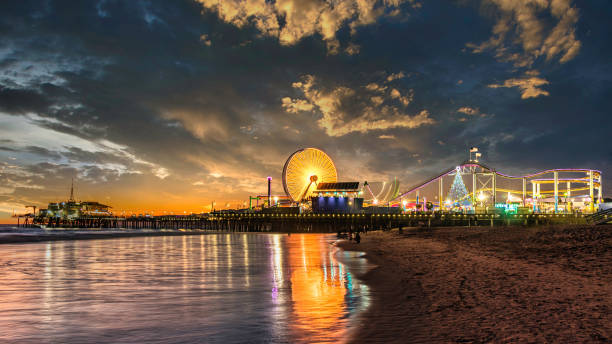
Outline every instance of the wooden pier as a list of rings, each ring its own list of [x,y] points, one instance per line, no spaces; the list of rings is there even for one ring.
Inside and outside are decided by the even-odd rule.
[[[48,228],[111,228],[134,229],[193,229],[236,232],[331,232],[372,230],[409,227],[474,226],[502,226],[519,225],[528,226],[554,224],[583,224],[587,222],[582,214],[535,214],[517,215],[495,214],[455,214],[435,212],[433,213],[396,214],[274,214],[252,213],[220,213],[166,216],[97,217],[61,218],[31,218],[25,226],[40,226]]]

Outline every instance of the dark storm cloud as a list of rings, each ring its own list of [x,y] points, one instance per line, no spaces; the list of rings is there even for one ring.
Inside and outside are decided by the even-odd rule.
[[[192,192],[216,194],[228,193],[237,198],[263,190],[258,178],[272,174],[277,182],[285,158],[296,149],[313,145],[324,149],[337,161],[341,178],[379,180],[397,176],[407,185],[465,159],[467,147],[479,145],[489,163],[500,170],[508,169],[526,172],[553,167],[590,167],[608,170],[611,166],[609,145],[601,144],[610,129],[609,112],[611,87],[608,37],[611,29],[602,18],[610,18],[611,6],[605,2],[578,4],[579,22],[569,16],[567,38],[575,28],[575,40],[581,43],[578,51],[540,59],[521,44],[511,45],[521,28],[511,9],[504,9],[502,1],[448,1],[405,2],[393,16],[389,10],[369,21],[359,22],[354,13],[326,38],[316,26],[313,33],[285,36],[294,39],[282,41],[281,32],[264,31],[255,23],[240,25],[195,1],[105,1],[89,2],[59,1],[24,1],[0,3],[0,93],[0,113],[28,116],[27,123],[51,138],[58,132],[72,142],[44,147],[15,140],[2,142],[5,152],[17,156],[21,175],[36,174],[58,183],[77,174],[94,183],[144,187],[135,180],[158,183],[163,191],[189,186]],[[536,11],[543,24],[540,36],[535,31],[528,42],[539,42],[543,57],[550,47],[543,44],[561,21],[547,8]],[[511,29],[502,44],[491,40],[493,27],[500,18],[507,18]],[[534,76],[545,80],[537,97],[523,98],[525,88],[520,86]],[[293,86],[308,76],[315,77],[317,94],[307,95],[302,88]],[[328,107],[339,87],[352,92],[330,112]],[[429,120],[410,127],[407,120],[425,111]],[[497,54],[502,47],[519,55],[514,59]],[[529,66],[515,66],[520,57],[531,61]],[[286,99],[303,110],[291,112]],[[370,83],[387,88],[378,94]],[[350,46],[358,47],[358,54],[344,50]],[[400,73],[404,75],[387,83],[387,78]],[[325,123],[335,124],[335,130],[326,130]]]
[[[0,87],[0,111],[17,114],[19,113],[38,112],[47,108],[51,103],[37,91],[31,90],[12,89],[4,87]]]

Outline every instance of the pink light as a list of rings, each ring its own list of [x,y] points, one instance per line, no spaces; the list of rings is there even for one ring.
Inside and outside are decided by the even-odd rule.
[[[269,175],[267,178],[268,181],[271,181],[272,179],[271,175],[270,177]]]
[[[596,170],[571,168],[565,169],[552,169],[541,171],[536,173],[519,176],[514,176],[508,175],[495,171],[484,165],[479,163],[465,163],[458,166],[461,167],[480,167],[490,171],[494,171],[498,175],[504,177],[516,179],[527,178],[532,178],[536,176],[548,173],[557,172],[587,172],[592,171],[601,175],[601,171]],[[412,188],[405,192],[397,196],[394,200],[399,198],[404,197],[413,192],[417,190],[421,189],[445,176],[449,175],[455,171],[456,167],[455,167],[417,186]]]

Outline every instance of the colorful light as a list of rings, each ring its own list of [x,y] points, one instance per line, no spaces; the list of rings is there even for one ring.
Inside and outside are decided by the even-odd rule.
[[[287,195],[294,201],[299,201],[309,193],[314,191],[318,183],[337,182],[337,172],[334,164],[330,157],[324,152],[315,148],[306,148],[293,153],[288,159],[283,170],[283,186]]]

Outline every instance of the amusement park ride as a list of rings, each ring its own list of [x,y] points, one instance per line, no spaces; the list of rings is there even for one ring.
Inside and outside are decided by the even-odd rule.
[[[477,213],[499,211],[518,213],[592,213],[602,201],[602,172],[591,169],[552,169],[524,175],[511,175],[500,172],[480,162],[478,148],[472,147],[469,153],[469,159],[458,165],[400,192],[400,183],[396,178],[390,182],[378,183],[338,182],[338,175],[334,162],[325,152],[316,148],[300,149],[289,156],[283,168],[282,183],[285,196],[265,196],[251,197],[257,201],[268,198],[268,202],[263,201],[262,208],[291,208],[305,210],[348,213],[368,211],[368,208],[375,208],[379,211],[384,208],[398,212],[425,210],[438,210],[467,213]],[[452,179],[452,183],[446,184]]]
[[[316,148],[304,148],[290,155],[283,168],[282,183],[285,195],[272,195],[272,177],[267,178],[268,194],[249,198],[249,207],[237,210],[213,210],[209,213],[153,216],[148,215],[116,216],[109,211],[110,207],[96,202],[78,202],[74,200],[73,187],[68,202],[50,203],[48,208],[30,214],[13,215],[26,226],[40,226],[46,228],[147,228],[151,229],[174,228],[185,228],[238,231],[334,231],[351,229],[400,228],[404,226],[426,226],[536,225],[546,223],[605,223],[612,220],[612,209],[606,209],[609,203],[602,203],[602,172],[590,169],[553,169],[525,175],[515,176],[502,173],[480,162],[478,148],[471,148],[469,160],[400,192],[400,184],[397,179],[381,183],[339,182],[335,164],[325,152]]]

